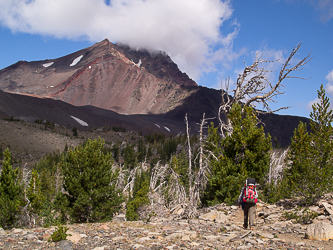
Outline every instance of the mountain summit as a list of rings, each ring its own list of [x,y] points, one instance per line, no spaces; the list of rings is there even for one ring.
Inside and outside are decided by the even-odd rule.
[[[160,51],[134,50],[125,45],[113,44],[106,39],[92,46],[57,59],[30,62],[20,61],[0,71],[0,117],[12,117],[28,121],[43,120],[48,120],[58,124],[74,126],[84,129],[95,127],[111,126],[123,127],[129,130],[141,131],[145,134],[157,132],[176,135],[185,132],[184,118],[186,113],[191,124],[191,133],[196,133],[204,113],[206,118],[215,118],[214,122],[218,125],[217,118],[221,101],[221,90],[217,90],[199,86],[184,73],[182,73],[168,55]],[[271,114],[259,115],[265,126],[265,132],[270,134],[274,140],[275,144],[284,147],[289,145],[291,137],[300,120],[306,122],[307,118]],[[81,126],[76,119],[84,120],[89,126]]]
[[[128,46],[113,44],[106,39],[87,48],[57,59],[30,62],[20,61],[0,71],[0,90],[43,98],[50,98],[63,101],[76,106],[82,106],[89,105],[117,112],[123,114],[161,114],[173,109],[179,105],[184,98],[188,96],[190,92],[183,87],[197,87],[197,84],[184,73],[182,73],[168,55],[160,51],[150,53],[145,50],[132,50]]]

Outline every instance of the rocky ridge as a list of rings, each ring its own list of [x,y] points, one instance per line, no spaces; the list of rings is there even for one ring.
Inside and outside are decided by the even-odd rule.
[[[228,206],[221,204],[200,210],[200,216],[196,219],[184,220],[175,218],[182,208],[175,209],[173,213],[169,214],[164,211],[165,217],[156,216],[151,218],[151,221],[145,220],[133,222],[125,221],[124,213],[114,217],[112,222],[89,224],[76,224],[66,225],[69,229],[67,239],[59,242],[47,242],[51,235],[56,229],[55,227],[47,228],[17,229],[7,230],[0,229],[0,249],[90,249],[97,250],[120,249],[246,249],[333,249],[333,233],[332,218],[333,212],[332,208],[333,195],[329,194],[315,206],[309,207],[313,211],[317,211],[319,215],[310,225],[296,224],[289,220],[285,220],[283,213],[287,211],[296,211],[295,207],[286,209],[290,202],[286,201],[271,205],[259,202],[257,208],[256,226],[254,230],[243,230],[242,225],[242,210],[236,206]],[[310,240],[312,226],[317,226],[317,236],[321,229],[325,230],[326,235],[332,235],[326,240]]]
[[[89,124],[89,130],[94,127],[113,126],[121,127],[139,132],[171,134],[175,135],[186,132],[184,118],[187,114],[191,129],[191,133],[197,133],[200,122],[204,113],[206,118],[213,118],[216,126],[220,123],[217,118],[221,101],[221,90],[210,89],[198,85],[177,67],[168,55],[160,51],[153,52],[144,50],[130,48],[125,45],[113,44],[106,39],[92,46],[59,58],[28,62],[21,61],[0,70],[0,118],[12,116],[16,119],[32,122],[36,119],[48,120],[58,124],[76,126],[79,130],[88,128],[75,123],[71,116],[81,119]],[[308,122],[307,118],[269,114],[259,116],[265,125],[265,132],[270,134],[275,147],[288,147],[294,130],[298,126],[299,121]]]
[[[31,62],[21,61],[0,71],[0,89],[6,92],[28,95],[43,98],[50,98],[63,101],[76,106],[89,105],[123,114],[159,114],[164,113],[181,104],[181,101],[191,93],[186,87],[197,87],[197,84],[184,73],[180,72],[177,65],[165,54],[159,51],[151,54],[146,51],[138,51],[113,44],[106,39],[89,47],[60,58]]]

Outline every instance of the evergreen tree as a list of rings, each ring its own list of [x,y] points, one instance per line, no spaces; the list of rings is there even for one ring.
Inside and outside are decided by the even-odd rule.
[[[113,145],[111,151],[113,154],[113,159],[117,162],[119,162],[119,155],[120,153],[119,144],[117,143]]]
[[[309,134],[307,131],[306,125],[300,122],[299,127],[295,130],[290,149],[287,159],[288,165],[284,172],[284,177],[283,184],[285,184],[286,188],[285,192],[287,197],[301,197],[305,203],[311,203],[317,199],[326,192],[332,190],[332,186],[331,182],[333,167],[331,162],[333,150],[333,144],[330,138],[333,132],[332,124],[333,120],[333,115],[332,110],[329,110],[330,105],[329,100],[325,93],[323,85],[322,84],[319,91],[318,89],[318,100],[320,101],[312,106],[313,111],[310,114],[311,122],[310,120],[311,131]]]
[[[23,194],[23,185],[19,181],[19,168],[13,169],[12,164],[12,159],[11,154],[8,147],[4,152],[3,166],[0,177],[0,226],[7,229],[13,226],[19,219],[22,209],[24,205]]]
[[[45,199],[42,193],[41,188],[41,183],[36,169],[32,170],[32,174],[31,179],[28,186],[27,193],[27,198],[28,198],[30,202],[29,206],[30,208],[30,212],[37,215],[40,214],[41,211],[43,207],[43,203],[45,202]]]
[[[120,205],[123,201],[121,192],[115,186],[118,173],[113,173],[112,168],[111,154],[103,154],[104,141],[100,137],[97,141],[88,139],[85,144],[79,146],[72,150],[69,150],[66,156],[59,164],[62,168],[64,183],[64,194],[57,195],[57,201],[60,206],[64,217],[67,213],[74,222],[93,222],[111,220],[114,214],[119,211]]]
[[[40,187],[42,194],[46,201],[50,201],[54,199],[58,190],[56,190],[57,186],[57,180],[60,179],[59,174],[60,170],[58,164],[63,156],[67,153],[68,149],[68,145],[66,143],[65,149],[63,153],[56,151],[43,157],[40,161],[35,164],[34,169],[37,170],[39,180],[40,184]],[[60,186],[59,184],[58,189]]]
[[[188,159],[184,149],[183,149],[180,154],[177,155],[172,157],[171,162],[170,164],[174,171],[178,174],[180,178],[180,182],[188,192],[189,184],[189,175],[188,171],[189,165]]]
[[[128,168],[133,168],[137,165],[138,161],[137,159],[137,155],[134,148],[134,145],[128,144],[127,144],[123,151],[124,165]]]
[[[73,132],[73,136],[77,137],[78,135],[77,128],[75,127],[73,127],[72,132]]]
[[[272,148],[270,135],[265,136],[263,127],[257,128],[257,119],[251,107],[244,107],[243,115],[241,112],[241,106],[238,104],[234,104],[230,112],[229,117],[233,126],[233,133],[221,140],[217,132],[217,128],[210,126],[207,147],[218,156],[218,160],[211,160],[212,167],[210,179],[204,198],[204,202],[208,204],[212,204],[220,202],[226,202],[230,204],[234,203],[237,199],[242,186],[248,177],[255,178],[258,183],[264,185],[264,178],[268,171],[269,167],[269,150]]]
[[[2,145],[0,145],[0,159],[4,158],[3,157]]]
[[[133,197],[129,196],[129,200],[126,206],[127,207],[126,212],[126,217],[128,221],[135,221],[139,219],[139,215],[137,212],[139,207],[145,204],[149,203],[148,195],[149,189],[149,175],[141,169],[140,173],[137,172],[135,176],[133,191]]]
[[[138,162],[143,162],[145,160],[147,153],[146,145],[145,144],[142,138],[140,138],[138,142],[138,152],[137,156]]]
[[[172,137],[168,137],[163,143],[161,143],[158,149],[158,153],[160,154],[160,160],[161,158],[162,162],[166,162],[169,161],[172,155],[175,154],[177,147],[178,144],[177,143],[176,139]]]

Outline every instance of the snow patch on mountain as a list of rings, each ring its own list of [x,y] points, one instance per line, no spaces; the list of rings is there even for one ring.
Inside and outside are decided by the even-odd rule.
[[[73,60],[73,61],[70,65],[70,66],[74,66],[82,59],[83,55],[82,55],[78,57]]]
[[[160,127],[161,126],[155,123],[155,124],[159,129]]]
[[[47,68],[48,67],[49,67],[54,64],[54,62],[51,62],[43,64],[43,67]]]
[[[164,126],[165,129],[169,132],[170,132],[170,129],[169,128]]]
[[[82,126],[90,126],[88,124],[80,119],[73,116],[70,116],[75,120]]]

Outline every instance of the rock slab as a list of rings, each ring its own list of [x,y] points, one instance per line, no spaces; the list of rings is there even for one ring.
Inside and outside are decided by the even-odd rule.
[[[306,230],[305,235],[305,236],[307,239],[316,240],[322,240],[327,241],[331,239],[333,239],[333,225],[329,224],[330,223],[320,222],[322,223],[317,223],[309,225]]]

